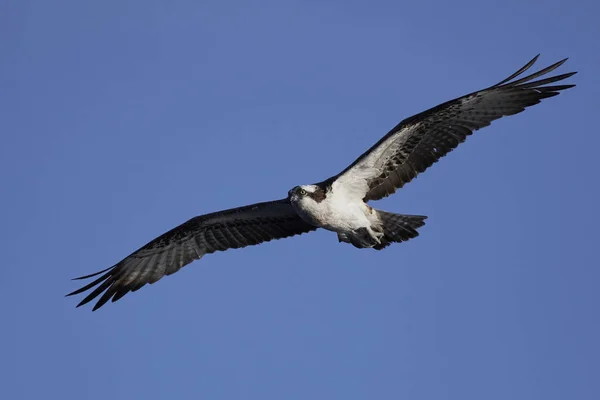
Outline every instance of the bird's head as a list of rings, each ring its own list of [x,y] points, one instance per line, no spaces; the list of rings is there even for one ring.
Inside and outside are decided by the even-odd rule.
[[[321,202],[325,198],[325,194],[324,190],[320,187],[316,185],[302,185],[292,188],[288,193],[288,197],[292,203],[301,203],[311,200],[317,202]]]

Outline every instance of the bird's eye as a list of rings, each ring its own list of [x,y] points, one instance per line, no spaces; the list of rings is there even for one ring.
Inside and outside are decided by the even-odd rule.
[[[302,197],[303,196],[307,194],[306,190],[302,189],[300,189],[299,193]]]

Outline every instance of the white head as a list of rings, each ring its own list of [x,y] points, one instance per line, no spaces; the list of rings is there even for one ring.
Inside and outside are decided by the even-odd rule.
[[[288,195],[292,203],[300,203],[311,200],[318,203],[322,201],[326,196],[325,191],[320,187],[316,185],[301,185],[295,187],[288,192]]]

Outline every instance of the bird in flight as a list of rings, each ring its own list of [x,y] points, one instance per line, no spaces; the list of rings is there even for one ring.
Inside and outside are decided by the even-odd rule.
[[[366,203],[391,195],[455,148],[475,131],[502,117],[517,114],[547,98],[558,95],[561,91],[576,86],[572,84],[553,84],[576,74],[572,72],[538,79],[564,64],[565,59],[524,77],[518,78],[537,61],[539,54],[509,77],[494,85],[444,103],[402,121],[342,172],[316,184],[294,186],[283,199],[254,204],[195,217],[156,238],[108,269],[74,279],[98,278],[66,296],[71,296],[93,289],[77,306],[81,306],[100,296],[92,310],[98,309],[109,300],[116,301],[124,296],[179,270],[184,266],[213,252],[245,247],[309,232],[322,228],[336,233],[339,241],[361,248],[383,249],[393,243],[403,242],[418,236],[417,229],[424,225],[426,216],[400,214],[374,209]]]

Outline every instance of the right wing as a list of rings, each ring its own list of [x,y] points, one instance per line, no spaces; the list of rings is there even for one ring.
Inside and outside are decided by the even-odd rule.
[[[340,187],[351,187],[354,192],[366,201],[380,199],[393,193],[454,149],[476,130],[486,127],[493,121],[505,116],[517,114],[547,98],[558,95],[561,91],[574,87],[574,84],[553,84],[576,74],[572,72],[536,80],[562,65],[566,59],[560,61],[530,75],[514,80],[536,62],[538,55],[523,67],[506,79],[493,86],[444,103],[402,121],[386,135],[340,174],[327,180]]]

